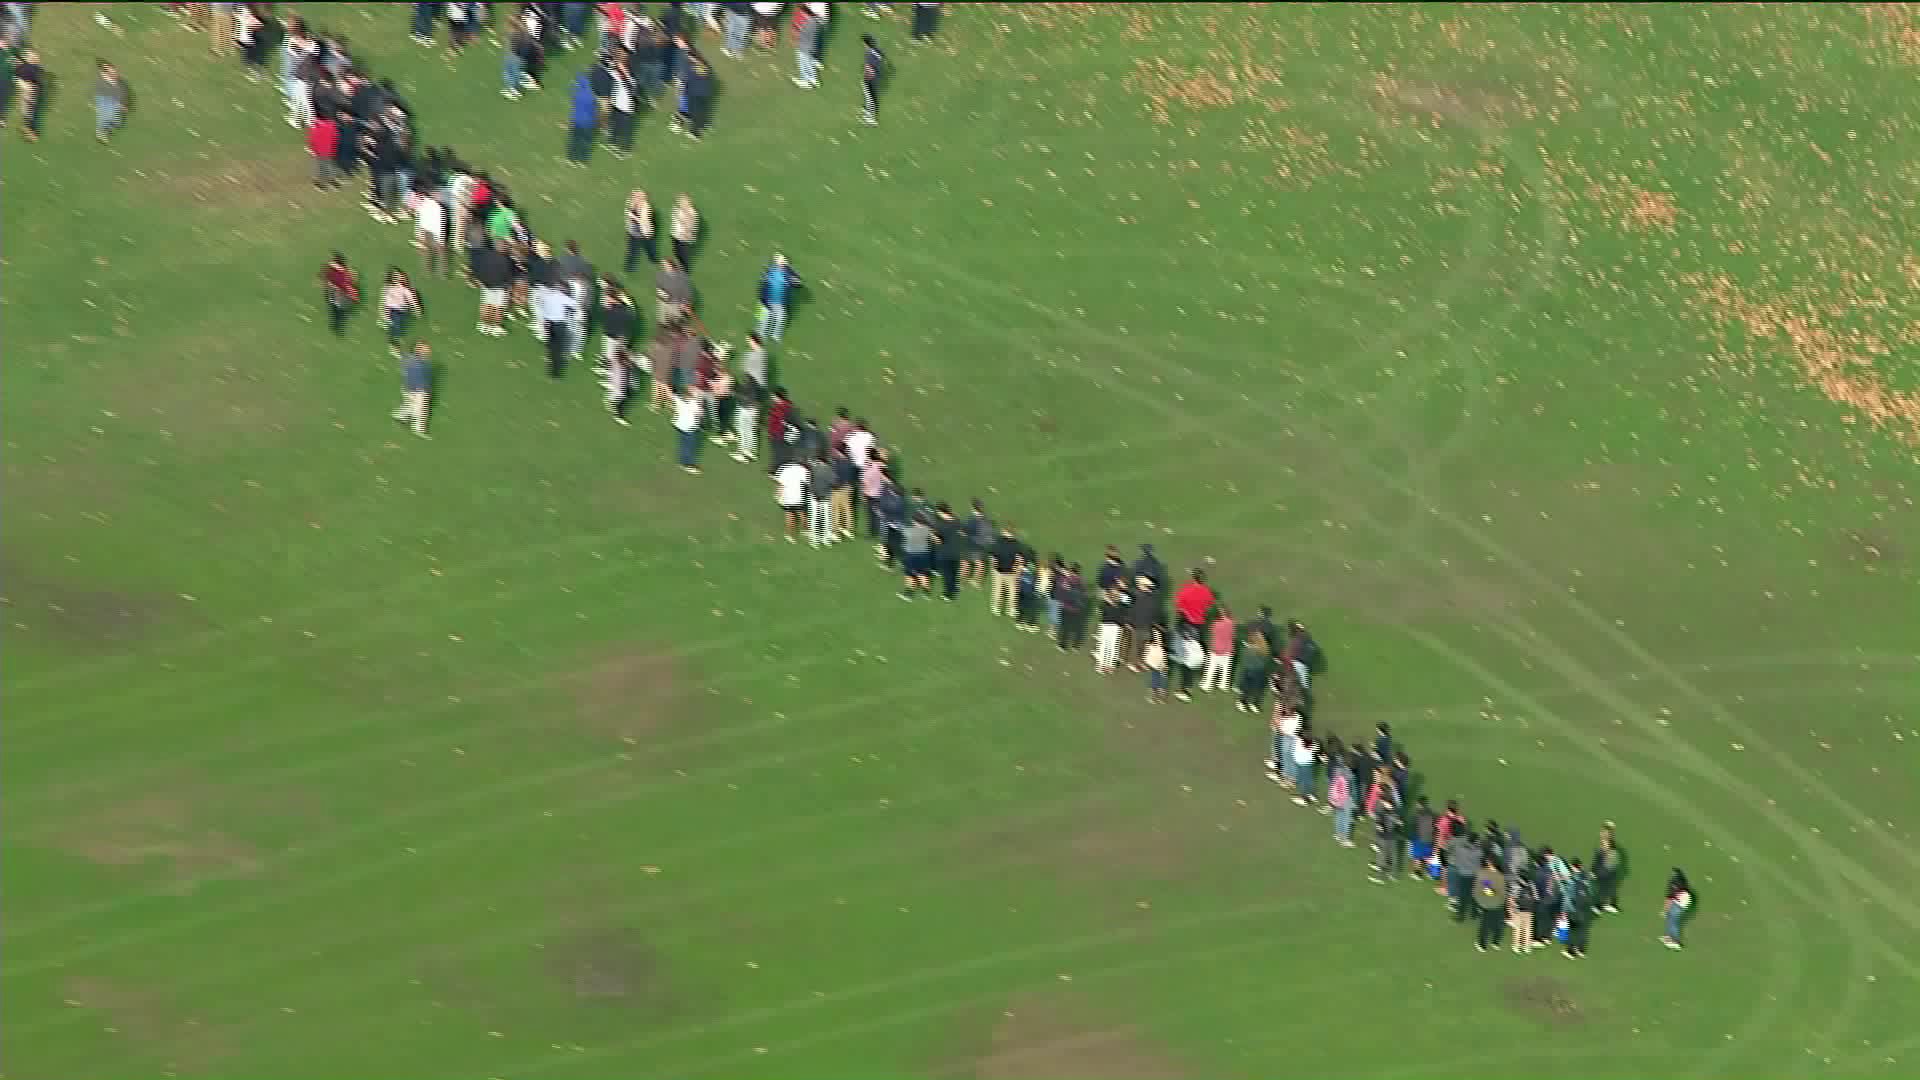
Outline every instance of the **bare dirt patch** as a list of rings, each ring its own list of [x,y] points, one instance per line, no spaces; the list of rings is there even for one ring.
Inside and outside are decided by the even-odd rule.
[[[129,176],[128,182],[140,184],[142,190],[165,200],[174,200],[218,210],[255,209],[273,206],[302,211],[314,208],[321,194],[312,187],[310,166],[304,154],[288,153],[260,158],[207,156],[203,162]]]
[[[42,634],[61,643],[105,650],[120,649],[155,635],[161,627],[177,623],[190,610],[187,602],[176,596],[113,589],[56,580],[10,556],[0,555],[0,605],[10,630],[21,633]]]
[[[1840,549],[1849,561],[1876,567],[1890,568],[1904,565],[1907,561],[1908,551],[1905,545],[1897,539],[1891,531],[1881,527],[1847,529],[1840,532]]]
[[[1501,985],[1500,996],[1507,1006],[1517,1012],[1543,1022],[1558,1026],[1578,1026],[1586,1023],[1589,1018],[1580,1003],[1573,997],[1571,987],[1559,979],[1549,976],[1533,976],[1508,980]]]
[[[188,894],[205,881],[258,874],[265,863],[261,852],[251,844],[207,824],[207,815],[194,799],[175,794],[156,794],[109,805],[52,830],[53,846],[103,866],[129,867],[158,862],[166,864],[172,892]]]
[[[958,1062],[939,1074],[993,1080],[1176,1080],[1195,1075],[1163,1048],[1155,1045],[1137,1026],[1100,1020],[1094,1007],[1073,997],[1055,993],[1026,995],[1011,1002],[994,1022],[979,1051],[970,1061]]]
[[[638,931],[622,927],[604,927],[569,931],[555,941],[547,943],[543,951],[549,972],[578,1000],[619,1005],[653,1019],[665,1019],[675,1012],[661,955]]]
[[[163,993],[120,980],[100,977],[68,976],[61,981],[61,993],[68,1006],[97,1012],[105,1019],[107,1033],[130,1041],[141,1053],[165,1060],[167,1075],[205,1071],[231,1052],[228,1038],[220,1031],[169,1000]]]
[[[613,656],[584,669],[569,678],[575,705],[572,721],[593,735],[638,743],[643,736],[663,726],[690,703],[690,692],[677,659],[667,653],[636,651]]]

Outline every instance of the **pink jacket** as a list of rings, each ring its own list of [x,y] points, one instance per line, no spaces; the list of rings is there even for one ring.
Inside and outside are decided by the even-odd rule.
[[[1209,628],[1209,651],[1215,655],[1230,656],[1233,652],[1236,626],[1230,618],[1223,616],[1215,619]]]

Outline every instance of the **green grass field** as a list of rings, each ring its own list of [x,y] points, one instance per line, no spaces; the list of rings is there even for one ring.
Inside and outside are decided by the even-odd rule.
[[[1390,720],[1432,793],[1584,856],[1602,819],[1618,821],[1633,870],[1621,915],[1598,923],[1590,961],[1479,955],[1424,886],[1369,886],[1363,862],[1259,776],[1265,728],[1214,699],[1165,707],[987,616],[985,596],[903,605],[859,544],[818,553],[780,543],[765,477],[712,453],[701,478],[675,471],[663,423],[608,424],[588,372],[549,384],[529,337],[480,338],[464,286],[428,282],[425,330],[445,368],[429,444],[388,421],[400,384],[369,313],[340,342],[326,335],[312,276],[335,247],[367,274],[416,262],[403,228],[371,223],[351,190],[319,195],[275,95],[157,11],[42,5],[34,36],[60,83],[42,143],[4,138],[5,540],[5,909],[0,966],[10,1078],[217,1077],[1913,1076],[1920,1067],[1920,457],[1913,191],[1920,180],[1920,16],[1901,8],[953,6],[936,46],[909,49],[901,15],[877,27],[898,68],[878,130],[856,125],[858,12],[841,4],[822,91],[793,89],[787,53],[724,61],[714,131],[696,146],[645,116],[635,161],[564,169],[561,90],[502,101],[493,47],[450,61],[406,41],[404,3],[318,12],[412,99],[426,137],[504,175],[542,235],[616,262],[624,192],[694,193],[709,226],[694,275],[715,332],[743,336],[758,267],[783,249],[812,284],[777,363],[803,410],[854,405],[938,497],[982,497],[1044,547],[1093,563],[1102,544],[1155,541],[1176,570],[1208,560],[1227,599],[1307,619],[1330,652],[1318,726],[1354,738]],[[121,64],[139,105],[110,149],[90,139],[93,56]],[[1703,895],[1686,953],[1659,948],[1658,888],[1681,864]]]

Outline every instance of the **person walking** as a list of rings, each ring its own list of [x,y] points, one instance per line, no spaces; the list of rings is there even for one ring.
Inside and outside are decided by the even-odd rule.
[[[691,313],[693,292],[689,276],[675,256],[663,259],[655,276],[658,324],[664,327],[677,325]]]
[[[623,211],[626,245],[623,266],[627,274],[638,272],[640,255],[644,254],[650,264],[658,261],[654,214],[647,191],[636,188],[629,196]]]
[[[1472,903],[1478,911],[1477,951],[1484,953],[1499,946],[1504,917],[1507,909],[1507,879],[1490,857],[1482,859],[1472,875]]]
[[[565,243],[563,252],[554,262],[561,286],[566,289],[574,304],[573,317],[568,329],[568,353],[570,360],[577,362],[583,354],[588,334],[589,316],[594,306],[593,291],[596,279],[592,265],[583,255],[577,241],[570,239]]]
[[[126,114],[127,94],[126,87],[114,65],[102,60],[96,60],[97,75],[92,94],[95,117],[95,133],[97,141],[104,143],[123,125]]]
[[[781,341],[787,321],[788,306],[791,293],[802,286],[801,280],[788,263],[784,255],[775,253],[770,264],[763,273],[759,287],[760,307],[756,333],[763,338]]]
[[[403,363],[403,397],[401,405],[390,414],[396,422],[408,423],[416,436],[423,439],[428,438],[428,416],[432,377],[429,344],[420,341]]]
[[[677,196],[670,213],[670,238],[672,246],[674,264],[690,273],[691,260],[699,231],[699,215],[689,195],[683,192]]]
[[[830,17],[830,5],[826,3],[802,3],[797,6],[790,26],[795,50],[796,74],[793,80],[794,85],[803,89],[815,89],[819,86],[820,54],[827,22]]]
[[[608,371],[616,366],[616,359],[621,359],[631,368],[630,355],[637,324],[638,316],[632,301],[621,286],[612,277],[603,277],[600,282],[600,303],[597,321],[602,335],[602,352],[597,367]]]
[[[1669,950],[1680,950],[1683,946],[1682,938],[1683,924],[1694,906],[1695,897],[1687,876],[1682,869],[1675,867],[1665,889],[1665,898],[1663,906],[1664,932],[1660,940]]]
[[[321,113],[307,130],[307,145],[314,162],[314,186],[318,189],[327,190],[338,187],[341,182],[336,161],[341,136],[339,122],[331,111]]]
[[[1207,658],[1201,681],[1201,689],[1203,693],[1230,689],[1232,662],[1237,630],[1230,611],[1222,604],[1207,627]]]
[[[397,359],[400,355],[400,344],[413,318],[421,312],[421,303],[418,294],[409,281],[406,274],[397,267],[390,267],[382,291],[382,309],[380,320],[387,334],[390,351]]]
[[[630,58],[620,55],[610,66],[611,85],[608,112],[609,125],[608,137],[609,151],[617,160],[626,160],[632,150],[637,123],[638,90]]]
[[[550,378],[557,380],[562,376],[569,351],[570,329],[576,317],[576,304],[568,291],[558,283],[544,282],[533,286],[531,297],[532,314],[538,337],[544,341],[547,360],[547,371]]]
[[[673,423],[676,433],[678,463],[684,472],[693,475],[699,474],[698,458],[701,415],[701,406],[695,389],[690,386],[683,386],[676,391],[673,406]]]
[[[871,33],[862,36],[863,49],[862,72],[863,106],[862,123],[868,126],[876,126],[880,87],[887,68],[887,60]]]
[[[325,304],[327,308],[329,327],[336,336],[343,336],[348,315],[359,300],[358,280],[342,253],[335,251],[321,272],[320,276]]]
[[[570,166],[583,169],[588,162],[598,133],[599,105],[592,89],[590,75],[583,72],[576,76],[570,99],[569,120],[569,133],[566,154]]]
[[[524,18],[517,17],[510,20],[504,39],[501,95],[509,100],[519,100],[523,90],[538,89],[538,84],[529,71],[538,48],[537,39],[529,29]]]
[[[807,512],[807,533],[809,545],[816,548],[826,546],[832,542],[829,512],[829,502],[835,481],[835,471],[824,452],[816,455],[808,465],[809,473]]]

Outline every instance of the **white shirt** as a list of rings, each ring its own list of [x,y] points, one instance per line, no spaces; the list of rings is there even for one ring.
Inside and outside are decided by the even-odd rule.
[[[1301,718],[1296,712],[1286,712],[1280,717],[1278,729],[1279,733],[1288,737],[1297,736],[1301,725]]]
[[[1295,744],[1293,751],[1293,758],[1296,766],[1309,766],[1315,763],[1316,757],[1315,751],[1311,743],[1305,740],[1298,740]]]
[[[764,18],[777,16],[783,7],[782,3],[761,2],[752,4],[755,12]]]
[[[437,242],[444,235],[445,209],[438,199],[430,194],[424,194],[418,199],[416,231],[430,234]]]
[[[868,464],[874,441],[874,433],[856,427],[847,433],[844,440],[849,458],[858,467],[863,468]]]
[[[798,506],[803,502],[808,473],[805,466],[797,462],[789,462],[781,467],[776,474],[778,485],[777,499],[782,506],[791,507]]]
[[[673,424],[678,431],[685,432],[695,431],[699,426],[702,411],[699,400],[693,394],[687,394],[675,399]]]
[[[1304,662],[1297,660],[1292,661],[1298,684],[1304,689],[1309,688],[1310,680],[1310,670]]]
[[[574,319],[577,305],[572,297],[566,290],[553,286],[543,286],[536,287],[531,298],[531,303],[537,318],[546,323],[568,323]]]
[[[613,89],[611,97],[611,103],[614,110],[621,112],[634,112],[635,106],[631,84],[626,75],[615,73],[613,80]]]

